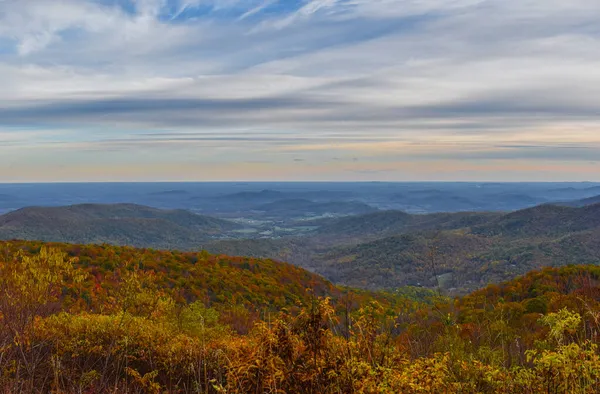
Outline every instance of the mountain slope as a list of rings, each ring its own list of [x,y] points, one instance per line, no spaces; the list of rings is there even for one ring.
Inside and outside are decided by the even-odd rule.
[[[561,205],[565,206],[574,207],[582,207],[590,205],[599,204],[600,204],[600,195],[592,197],[563,203]]]
[[[382,211],[373,213],[330,220],[322,221],[317,233],[322,236],[332,237],[339,236],[343,237],[352,236],[375,236],[390,235],[413,231],[454,229],[473,226],[485,223],[495,218],[501,217],[501,214],[493,213],[475,213],[471,212],[459,213],[444,213],[420,215],[414,215],[399,211]]]
[[[462,293],[490,283],[496,283],[544,266],[557,266],[569,264],[600,264],[600,205],[575,208],[545,205],[490,218],[489,222],[474,226],[438,231],[414,231],[350,245],[341,245],[325,253],[316,253],[311,260],[312,269],[336,282],[367,288],[392,288],[407,285],[437,286],[440,278],[442,287]]]
[[[76,259],[75,265],[84,269],[92,276],[95,285],[109,289],[113,286],[114,275],[122,275],[124,271],[140,270],[144,272],[153,272],[157,286],[165,290],[173,290],[177,296],[190,301],[200,300],[209,305],[227,308],[237,305],[250,309],[294,307],[301,303],[306,304],[314,295],[331,297],[334,301],[339,300],[350,290],[358,299],[392,300],[387,294],[379,294],[340,288],[318,275],[291,264],[265,259],[258,259],[247,257],[235,257],[224,255],[212,255],[204,251],[198,252],[185,252],[90,244],[85,245],[28,241],[0,241],[0,261],[9,261],[21,251],[28,255],[38,254],[42,247],[61,251]]]
[[[25,208],[0,216],[0,239],[23,239],[78,243],[102,243],[161,248],[191,247],[193,245],[239,227],[235,224],[224,220],[198,215],[182,210],[163,210],[132,204],[103,205],[99,204],[85,204],[63,207],[37,207]]]
[[[580,231],[584,231],[600,227],[600,203],[579,208],[574,208],[556,205],[542,205],[527,209],[510,213],[475,228],[473,232],[489,235],[523,236],[531,237],[541,235],[557,235]]]

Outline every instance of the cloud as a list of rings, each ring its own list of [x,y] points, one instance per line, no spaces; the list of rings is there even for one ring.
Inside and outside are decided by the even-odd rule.
[[[600,32],[597,27],[600,5],[597,1],[437,0],[246,0],[60,0],[5,0],[0,4],[0,126],[20,138],[0,136],[0,154],[9,150],[17,162],[31,160],[26,150],[18,159],[16,149],[43,146],[51,152],[63,152],[74,165],[80,159],[74,149],[94,150],[101,160],[126,163],[147,158],[117,154],[138,144],[164,162],[171,162],[188,146],[211,145],[244,160],[260,160],[265,155],[274,163],[290,160],[289,156],[301,151],[305,162],[332,166],[331,156],[359,158],[354,173],[369,173],[368,160],[397,160],[388,151],[402,148],[404,157],[418,162],[440,158],[478,163],[483,160],[576,161],[597,161],[600,119]],[[336,171],[349,173],[340,161]],[[565,146],[571,140],[579,147]]]

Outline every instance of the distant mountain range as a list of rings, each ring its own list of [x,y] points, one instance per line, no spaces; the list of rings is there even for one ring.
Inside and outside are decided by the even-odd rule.
[[[254,192],[256,191],[247,191],[224,195],[215,198],[221,201],[240,201],[246,203],[254,203],[258,202],[271,201],[277,199],[285,198],[286,194],[282,192],[278,191],[265,189],[265,190]]]
[[[151,196],[171,196],[178,197],[188,195],[191,193],[185,190],[164,190],[166,191],[154,192],[148,194]]]
[[[340,198],[346,198],[351,197],[353,193],[345,191],[321,190],[299,191],[281,191],[268,189],[264,189],[259,191],[246,191],[215,197],[220,200],[225,201],[240,200],[246,203],[254,203],[258,201],[272,201],[286,199],[303,199],[324,200]]]
[[[329,203],[334,207],[342,202],[361,203],[380,210],[399,210],[411,213],[509,211],[527,208],[541,204],[580,200],[600,195],[600,184],[583,182],[563,183],[480,183],[458,182],[371,182],[367,183],[337,182],[274,182],[154,183],[137,183],[80,183],[58,184],[0,184],[0,213],[31,206],[63,206],[85,203],[111,204],[124,202],[167,209],[186,209],[197,213],[229,219],[239,219],[268,220],[272,217],[288,221],[306,218],[307,213],[293,208],[286,213],[283,209],[256,211],[257,207],[281,201],[306,200],[316,203]],[[357,211],[342,208],[338,211],[354,214],[368,213],[359,207]],[[310,208],[317,212],[323,212],[321,207]],[[326,212],[335,215],[341,215],[345,213]]]
[[[14,196],[6,194],[0,194],[0,202],[13,202],[17,200],[18,199]]]
[[[251,209],[264,212],[269,215],[280,215],[286,217],[293,216],[318,215],[330,214],[333,215],[346,215],[359,214],[377,211],[377,209],[361,202],[349,201],[316,202],[305,199],[284,199],[260,205]]]
[[[563,203],[561,205],[573,207],[581,207],[595,204],[600,203],[600,195],[599,195],[587,198]]]

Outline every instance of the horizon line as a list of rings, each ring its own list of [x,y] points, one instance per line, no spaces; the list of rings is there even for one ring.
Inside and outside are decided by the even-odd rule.
[[[330,183],[345,184],[372,183],[412,183],[416,184],[421,183],[467,183],[472,184],[476,183],[489,184],[548,184],[565,183],[580,184],[589,183],[600,184],[600,180],[596,181],[592,180],[568,180],[546,181],[530,180],[508,181],[478,180],[420,180],[422,181],[409,180],[405,181],[401,180],[391,181],[369,180],[348,181],[332,180],[296,180],[290,181],[268,180],[228,180],[216,181],[212,180],[208,181],[196,180],[174,181],[167,180],[145,181],[139,181],[134,180],[130,181],[7,181],[9,182],[0,181],[0,185],[41,185],[64,184],[158,184],[162,183],[167,184],[196,184],[200,183],[215,184],[238,183],[261,184],[269,184],[316,183],[323,184]]]

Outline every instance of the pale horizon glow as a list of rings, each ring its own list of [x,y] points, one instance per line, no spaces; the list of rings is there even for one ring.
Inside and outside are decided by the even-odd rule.
[[[204,181],[600,181],[600,4],[594,0],[454,0],[60,0],[0,0],[0,182]]]

